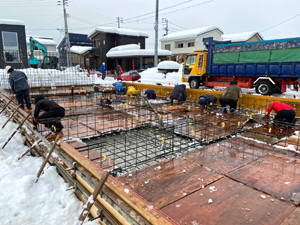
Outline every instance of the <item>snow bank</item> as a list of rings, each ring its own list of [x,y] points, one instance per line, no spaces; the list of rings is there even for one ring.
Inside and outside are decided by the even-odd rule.
[[[2,225],[19,224],[23,224],[38,225],[42,224],[47,225],[59,224],[70,225],[76,222],[82,210],[83,204],[77,199],[72,191],[66,191],[68,186],[61,177],[57,174],[56,169],[48,164],[44,170],[44,174],[40,178],[37,184],[35,182],[37,173],[44,159],[28,156],[26,156],[18,162],[17,158],[29,148],[24,146],[21,134],[18,132],[12,139],[5,148],[0,150],[0,188],[1,192],[0,199],[0,220]],[[17,127],[17,125],[10,122],[4,129],[0,130],[0,146],[1,148]],[[4,124],[7,118],[0,115],[0,127]],[[94,225],[99,223],[93,222],[87,222],[84,224]]]

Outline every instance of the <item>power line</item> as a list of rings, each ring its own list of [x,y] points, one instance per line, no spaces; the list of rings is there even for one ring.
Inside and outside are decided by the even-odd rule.
[[[187,30],[188,28],[183,27],[179,25],[173,23],[169,21],[169,23],[173,25],[181,28]]]
[[[274,28],[283,24],[299,16],[300,16],[300,14],[298,14],[284,21],[273,26],[268,28],[261,31],[258,31],[261,33]]]
[[[62,15],[60,18],[42,27],[37,29],[25,29],[28,30],[33,30],[31,33],[35,32],[33,31],[44,30],[50,30],[48,29],[43,29],[43,28],[48,26],[54,23],[63,18]],[[54,29],[49,29],[52,30]]]

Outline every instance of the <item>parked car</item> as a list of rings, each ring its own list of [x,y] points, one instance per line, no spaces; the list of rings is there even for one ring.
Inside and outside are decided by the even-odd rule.
[[[135,81],[140,79],[141,77],[139,73],[135,70],[134,71],[130,71],[126,72],[121,75],[119,75],[116,77],[119,82],[119,80],[122,81]]]

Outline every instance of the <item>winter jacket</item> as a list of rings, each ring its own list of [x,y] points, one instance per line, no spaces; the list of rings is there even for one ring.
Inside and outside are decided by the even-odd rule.
[[[269,118],[270,113],[273,109],[274,110],[276,114],[280,111],[283,110],[295,110],[289,105],[284,103],[278,102],[274,102],[267,108],[265,117],[268,118]]]
[[[16,93],[30,88],[29,87],[27,80],[27,77],[24,72],[13,70],[11,74],[9,76],[9,82],[12,90],[15,94]]]
[[[139,95],[140,94],[140,90],[135,89],[135,87],[133,86],[129,86],[127,90],[127,93],[125,94],[130,95]]]
[[[226,88],[222,96],[228,99],[235,100],[233,101],[238,101],[238,98],[242,98],[242,92],[240,86],[239,88],[236,84],[232,84]]]
[[[116,82],[114,83],[113,84],[114,88],[115,86],[115,92],[118,93],[124,93],[126,88],[124,86],[122,82]]]
[[[105,73],[106,71],[106,67],[103,65],[101,65],[100,71],[101,73]]]
[[[214,103],[217,101],[217,98],[214,96],[210,94],[205,94],[207,95],[203,95],[199,97],[199,99],[198,103],[201,105],[207,105],[211,103],[211,102]]]
[[[59,110],[64,112],[65,110],[64,108],[60,106],[56,103],[52,101],[44,99],[45,98],[41,95],[37,95],[35,98],[35,106],[34,117],[37,118],[38,118],[40,111],[42,110],[46,112],[53,110]]]
[[[146,96],[147,94],[147,99],[156,99],[156,95],[154,90],[152,89],[147,89],[145,93]]]
[[[175,87],[172,92],[170,96],[171,99],[176,99],[179,101],[177,102],[182,102],[186,100],[187,96],[186,91],[185,92],[186,86],[183,84],[179,85],[175,86]]]

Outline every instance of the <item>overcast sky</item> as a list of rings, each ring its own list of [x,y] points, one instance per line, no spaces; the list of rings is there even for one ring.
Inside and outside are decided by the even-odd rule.
[[[299,0],[186,0],[159,0],[159,39],[164,33],[164,26],[162,23],[162,18],[166,18],[169,22],[169,33],[183,30],[209,26],[217,26],[223,30],[224,34],[229,34],[253,31],[260,32],[264,39],[274,39],[283,38],[300,37],[300,21]],[[147,48],[153,48],[155,40],[154,36],[155,8],[156,0],[68,0],[67,12],[69,16],[68,20],[69,32],[75,32],[89,34],[99,25],[110,26],[117,27],[117,17],[123,18],[122,28],[126,28],[140,30],[147,32],[149,37],[146,41]],[[12,19],[25,21],[26,35],[47,36],[53,37],[56,42],[59,43],[64,34],[57,29],[64,29],[63,10],[62,5],[57,5],[58,0],[0,0],[0,19]]]

